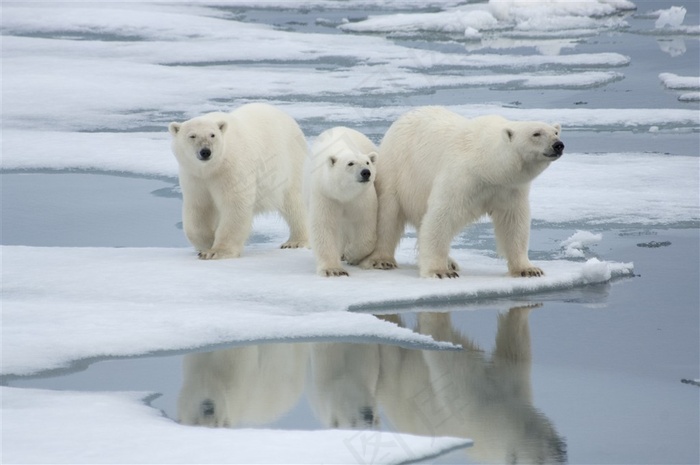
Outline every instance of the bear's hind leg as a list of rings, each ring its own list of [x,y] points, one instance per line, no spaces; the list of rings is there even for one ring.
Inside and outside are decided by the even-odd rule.
[[[301,193],[290,189],[285,195],[280,213],[283,217],[288,225],[290,230],[290,236],[288,240],[280,246],[284,249],[293,248],[309,248],[309,243],[307,225],[307,212],[303,202]]]
[[[334,205],[327,205],[320,201],[311,206],[312,236],[312,248],[316,261],[316,270],[318,275],[326,277],[339,276],[348,276],[347,271],[342,267],[341,260],[340,234],[339,227],[339,217],[340,213]]]

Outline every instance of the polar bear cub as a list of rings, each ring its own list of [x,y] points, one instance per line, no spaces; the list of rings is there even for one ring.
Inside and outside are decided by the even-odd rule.
[[[303,165],[308,151],[304,135],[294,119],[271,105],[260,103],[242,105],[231,113],[213,112],[181,123],[173,122],[168,125],[172,138],[172,149],[179,164],[179,180],[183,195],[183,228],[188,239],[197,250],[201,259],[238,258],[250,233],[255,214],[275,210],[282,214],[290,229],[290,238],[281,248],[295,248],[308,246],[306,215],[302,194]]]
[[[385,269],[397,267],[394,254],[407,222],[414,225],[418,232],[419,271],[422,277],[457,278],[458,265],[449,257],[450,243],[460,230],[485,214],[489,214],[493,222],[498,250],[507,260],[509,273],[514,276],[541,276],[544,272],[528,260],[530,221],[529,193],[531,181],[563,154],[564,145],[559,138],[561,127],[536,121],[514,122],[495,115],[467,119],[442,107],[421,107],[402,116],[389,128],[380,146],[376,186],[379,204],[378,241],[374,253],[364,261],[363,266]]]
[[[305,193],[309,206],[311,244],[316,260],[318,274],[322,276],[344,276],[349,275],[340,263],[343,259],[351,265],[357,264],[371,253],[376,243],[377,199],[374,183],[376,171],[377,148],[368,138],[359,132],[345,127],[336,127],[321,133],[312,146],[311,157],[307,166]]]

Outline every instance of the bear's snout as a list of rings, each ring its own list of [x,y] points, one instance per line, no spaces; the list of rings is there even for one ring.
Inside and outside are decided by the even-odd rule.
[[[556,141],[552,146],[552,148],[554,152],[557,156],[561,156],[565,147],[564,143],[560,141]]]
[[[208,148],[202,148],[198,153],[198,157],[199,159],[204,161],[208,160],[211,156],[211,150]]]
[[[371,176],[371,171],[368,169],[363,169],[360,174],[362,183],[363,182],[368,182]]]

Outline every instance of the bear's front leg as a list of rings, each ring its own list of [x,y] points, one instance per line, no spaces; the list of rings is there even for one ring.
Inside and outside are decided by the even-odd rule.
[[[530,228],[530,212],[528,196],[528,192],[524,191],[510,197],[507,205],[501,205],[490,213],[494,226],[494,231],[499,253],[506,258],[510,275],[516,277],[538,277],[544,275],[544,271],[530,262],[528,255]]]
[[[449,255],[451,241],[463,225],[462,215],[453,208],[448,200],[449,198],[434,192],[428,204],[428,208],[421,221],[421,225],[418,232],[419,268],[421,277],[436,278],[455,278],[459,277],[457,264]]]
[[[316,261],[316,270],[318,275],[326,277],[343,276],[349,276],[348,272],[343,268],[341,262],[340,233],[339,229],[340,213],[338,206],[331,202],[327,202],[322,199],[319,199],[311,205],[311,232],[312,248]]]
[[[376,197],[371,196],[355,204],[346,205],[346,216],[351,220],[345,222],[343,233],[344,237],[343,258],[351,265],[356,265],[372,253],[376,245],[377,239],[377,210]]]
[[[194,195],[185,195],[183,198],[183,229],[188,240],[194,247],[199,252],[210,249],[213,245],[215,233],[214,229],[215,215],[214,206],[209,202],[204,201],[200,198],[198,202],[191,199]]]
[[[214,240],[212,247],[199,253],[199,258],[205,260],[215,259],[238,258],[242,253],[245,242],[249,236],[252,228],[254,209],[253,197],[248,201],[243,200],[223,202],[217,202],[217,207],[219,211],[219,222],[216,228]]]

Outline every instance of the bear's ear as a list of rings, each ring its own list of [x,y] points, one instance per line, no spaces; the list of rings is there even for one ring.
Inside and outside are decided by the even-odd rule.
[[[175,122],[171,122],[168,127],[170,133],[174,136],[178,133],[182,125],[181,123]]]
[[[330,166],[334,166],[337,161],[337,158],[334,156],[330,156],[332,157],[329,157]]]
[[[373,151],[366,155],[369,157],[370,161],[372,164],[376,164],[377,156],[378,156],[377,152]]]
[[[223,133],[224,133],[227,127],[227,123],[224,121],[219,121],[217,124],[219,128],[219,130]]]
[[[513,130],[509,128],[505,128],[504,131],[509,140],[512,141],[512,140],[514,136],[514,132]]]
[[[557,123],[552,126],[556,129],[557,133],[561,132],[561,125],[558,123]]]

